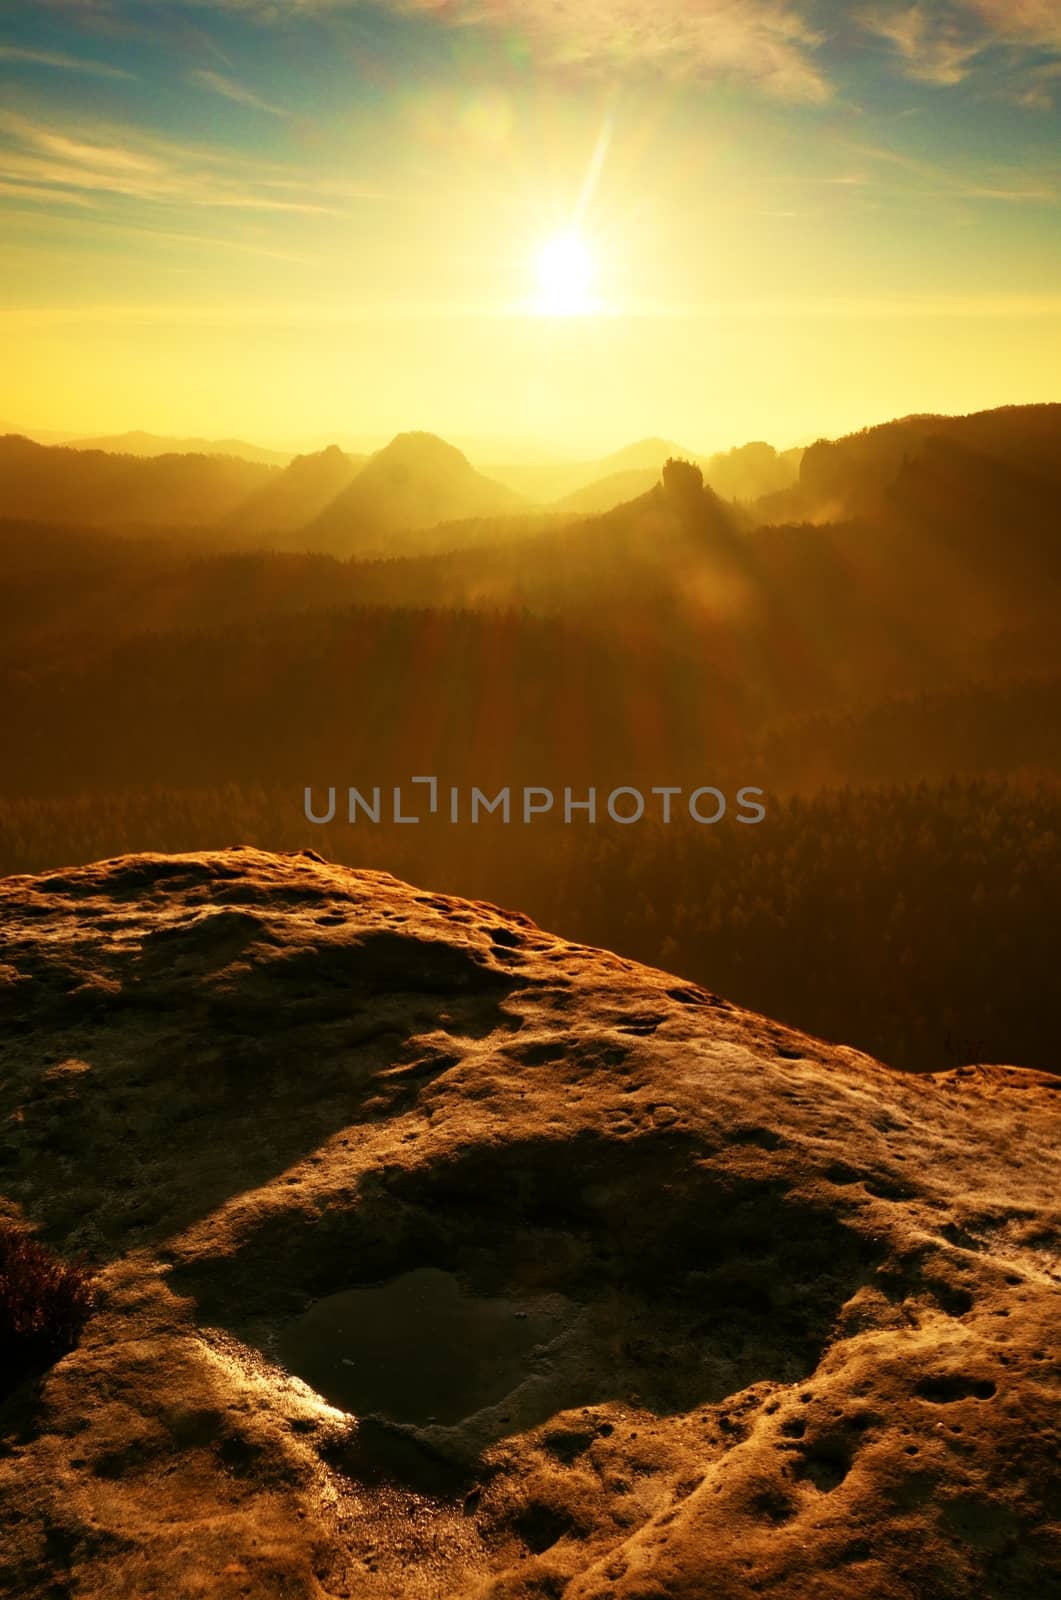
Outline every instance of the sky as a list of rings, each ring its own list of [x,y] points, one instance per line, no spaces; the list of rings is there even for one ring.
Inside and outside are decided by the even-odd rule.
[[[760,438],[783,447],[914,412],[963,412],[1061,398],[1061,6],[1054,0],[550,0],[210,0],[0,0],[0,417],[7,426],[100,433],[130,430],[245,438],[282,447],[415,429],[580,454],[659,434],[705,452]]]

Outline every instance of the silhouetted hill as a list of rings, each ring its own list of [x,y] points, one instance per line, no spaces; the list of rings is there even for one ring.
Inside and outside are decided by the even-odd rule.
[[[126,433],[89,438],[72,438],[63,440],[70,449],[101,451],[149,458],[172,454],[186,454],[230,456],[267,465],[285,465],[290,459],[290,453],[268,449],[237,439],[211,440],[199,437],[187,438],[159,436],[138,429]]]
[[[106,638],[140,629],[251,621],[276,612],[352,604],[407,609],[447,606],[567,617],[596,633],[618,632],[649,653],[672,649],[697,666],[699,692],[723,668],[746,684],[757,717],[808,714],[936,688],[947,691],[1002,669],[1003,654],[1028,673],[1058,670],[1046,645],[1002,651],[997,641],[1046,640],[1061,588],[1050,441],[1060,407],[986,413],[972,419],[914,419],[872,432],[896,466],[890,482],[865,472],[865,511],[834,522],[754,525],[745,510],[704,487],[695,464],[670,466],[669,481],[598,517],[511,516],[511,497],[473,471],[462,454],[433,436],[402,435],[367,464],[308,526],[299,528],[301,478],[326,495],[351,469],[338,449],[303,458],[282,471],[214,458],[168,456],[152,461],[41,447],[18,437],[0,441],[1,507],[27,488],[29,498],[63,507],[40,542],[27,534],[28,514],[0,528],[9,650],[94,632]],[[285,543],[307,553],[306,563],[202,559],[233,537],[275,544],[278,535],[254,527],[262,504],[279,488],[288,496]],[[119,546],[91,541],[90,531],[136,526],[153,508],[167,534],[149,558],[130,564]],[[249,479],[257,484],[210,534],[193,523]],[[309,558],[320,549],[388,552],[350,567]],[[466,505],[502,494],[504,513],[478,514]],[[901,455],[894,446],[904,429],[921,443]],[[440,510],[464,504],[457,521],[439,522]],[[850,449],[865,452],[867,435],[858,435]],[[174,547],[182,515],[185,550]],[[845,440],[831,459],[844,463]]]
[[[554,526],[530,532],[531,518],[506,518],[497,536],[475,548],[446,548],[401,559],[373,559],[358,563],[358,598],[388,605],[473,605],[477,608],[528,607],[540,613],[575,612],[596,618],[597,625],[607,628],[612,607],[637,607],[647,628],[665,626],[675,606],[706,615],[732,612],[736,604],[734,586],[744,581],[749,566],[748,517],[739,507],[724,503],[703,483],[699,467],[688,463],[689,481],[668,486],[658,480],[645,494],[599,515],[559,517]],[[431,531],[441,537],[451,534],[449,525]]]
[[[625,472],[650,470],[658,476],[665,461],[670,458],[698,461],[696,453],[671,441],[656,437],[636,441],[601,459],[597,464],[602,476]]]
[[[667,458],[691,460],[703,469],[706,482],[724,499],[755,500],[764,495],[793,485],[796,481],[801,450],[778,452],[769,444],[755,442],[705,457],[661,438],[648,438],[634,443],[603,458],[582,462],[507,466],[494,469],[501,480],[534,499],[555,505],[557,509],[591,513],[606,511],[649,490],[657,480]]]
[[[78,450],[65,446],[42,446],[16,434],[0,438],[0,516],[102,527],[163,527],[204,526],[224,519],[278,469],[232,457],[197,455],[165,455],[150,459],[95,450]]]
[[[742,516],[702,484],[698,467],[689,466],[696,479],[691,485],[666,487],[658,480],[647,492],[600,515],[561,522],[559,527],[536,536],[475,552],[457,551],[423,563],[419,572],[411,561],[403,572],[422,594],[417,603],[423,603],[433,591],[436,602],[465,603],[472,592],[477,604],[526,605],[541,611],[572,610],[598,613],[606,626],[608,605],[637,605],[649,623],[654,603],[684,591],[691,577],[711,569],[718,578],[743,566]]]
[[[268,480],[227,519],[226,527],[257,533],[286,532],[303,528],[326,511],[362,470],[368,458],[349,454],[332,445],[319,452],[294,457],[283,470]]]
[[[507,544],[404,561],[367,562],[358,570],[358,599],[393,606],[460,605],[571,614],[593,629],[635,628],[642,640],[695,639],[703,664],[733,661],[761,693],[764,708],[804,709],[954,685],[998,667],[997,637],[1044,637],[1061,591],[1061,565],[1056,538],[1056,499],[1027,475],[969,454],[945,440],[926,450],[878,500],[876,513],[827,525],[752,525],[744,512],[693,481],[680,492],[657,487],[614,511]],[[1027,669],[1057,666],[1040,653]]]
[[[520,510],[523,503],[513,491],[475,471],[463,454],[437,436],[414,432],[400,435],[373,456],[344,491],[306,527],[306,546],[348,555],[387,552],[389,536],[408,530],[422,529],[444,521],[497,515]]]
[[[877,512],[905,468],[948,445],[963,453],[966,464],[978,455],[989,472],[1005,469],[1012,483],[1020,476],[1040,487],[1061,488],[1061,408],[1060,404],[1005,407],[958,417],[925,415],[903,418],[832,441],[819,441],[806,449],[801,460],[798,486],[789,494],[775,497],[769,505],[756,508],[772,519],[833,519],[861,512]]]
[[[555,502],[555,510],[589,514],[606,512],[617,506],[641,496],[651,490],[659,478],[659,468],[635,468],[617,472],[581,487]]]
[[[797,482],[802,448],[779,452],[766,442],[752,442],[712,456],[703,464],[705,479],[722,498],[750,501],[790,487]]]
[[[466,517],[439,524],[437,509],[484,487],[463,456],[440,440],[406,435],[371,460],[327,510],[358,530],[362,550],[385,549],[388,557],[332,569],[209,565],[167,576],[158,565],[111,577],[102,572],[72,589],[46,575],[8,573],[11,632],[24,640],[64,616],[72,628],[94,593],[109,628],[189,626],[197,617],[247,619],[292,605],[278,596],[285,583],[308,609],[331,603],[410,609],[444,606],[565,616],[596,633],[618,632],[647,652],[675,649],[699,674],[688,694],[701,694],[722,669],[746,684],[756,718],[865,705],[875,699],[959,686],[998,669],[1000,639],[1045,638],[1061,587],[1054,490],[1032,470],[934,432],[900,463],[892,482],[867,494],[867,511],[829,524],[754,525],[746,512],[703,486],[695,465],[671,467],[670,481],[603,515],[554,521],[542,515]],[[436,519],[428,528],[370,534],[410,498]],[[307,552],[329,543],[315,524],[283,535]],[[12,452],[51,461],[79,455],[7,440]],[[1022,670],[1054,672],[1058,662],[1043,648],[1021,656]],[[70,558],[83,569],[90,556],[75,541]],[[1014,432],[1014,417],[1002,413],[1002,438]],[[990,440],[991,415],[977,424]],[[349,549],[349,532],[331,548]]]
[[[574,508],[597,511],[605,510],[648,489],[658,480],[664,461],[670,457],[699,460],[694,453],[662,438],[649,438],[632,443],[604,457],[576,461],[517,463],[490,468],[492,475],[517,492],[538,503],[547,503],[561,509],[581,491],[592,491],[584,503]],[[608,498],[611,488],[618,489],[618,498]],[[608,483],[608,490],[598,487]]]
[[[705,459],[652,440],[619,453],[610,460],[653,456],[651,465],[626,467],[582,485],[556,502],[556,509],[586,513],[603,512],[644,494],[658,481],[663,463],[670,456],[693,461],[702,468],[706,484],[722,499],[754,502],[764,495],[789,488],[796,483],[801,449],[780,453],[767,443],[752,443]]]
[[[76,436],[76,431],[57,429],[41,429],[25,426],[6,418],[0,420],[0,437],[7,435],[19,435],[39,444],[47,445],[65,443]]]

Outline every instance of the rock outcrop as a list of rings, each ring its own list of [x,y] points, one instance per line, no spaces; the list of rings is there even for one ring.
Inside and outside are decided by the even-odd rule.
[[[1036,1600],[1061,1591],[1061,1367],[1057,1346],[1061,1176],[1054,1117],[1060,1079],[994,1065],[916,1078],[780,1026],[674,977],[540,932],[525,916],[301,857],[238,849],[186,856],[142,855],[0,884],[1,1214],[67,1258],[85,1251],[97,1272],[98,1300],[77,1347],[0,1407],[0,1587],[5,1595],[151,1600],[242,1595],[269,1600],[805,1600]]]

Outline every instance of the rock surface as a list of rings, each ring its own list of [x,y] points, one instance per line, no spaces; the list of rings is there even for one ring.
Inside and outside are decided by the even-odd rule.
[[[1059,1078],[998,1066],[907,1078],[853,1051],[793,1032],[663,973],[547,935],[518,913],[419,891],[381,874],[247,849],[181,856],[142,855],[0,884],[1,1211],[67,1257],[85,1250],[99,1271],[99,1301],[77,1348],[0,1408],[0,1592],[82,1600],[249,1596],[277,1600],[743,1600],[754,1595],[823,1600],[1039,1599],[1061,1591],[1061,1368],[1057,1347],[1061,1173],[1054,1132]]]

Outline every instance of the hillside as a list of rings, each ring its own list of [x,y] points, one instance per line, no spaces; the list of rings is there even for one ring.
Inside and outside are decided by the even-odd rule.
[[[458,450],[431,435],[404,434],[370,458],[347,454],[335,446],[291,460],[283,468],[214,454],[168,454],[144,456],[68,446],[42,446],[15,434],[0,438],[0,519],[130,531],[197,529],[210,537],[216,550],[257,545],[347,556],[356,553],[382,555],[409,548],[408,535],[447,522],[503,518],[531,510],[511,491],[476,472]]]
[[[703,464],[705,479],[721,498],[750,502],[791,487],[797,480],[800,463],[804,452],[798,448],[780,452],[766,442],[752,442],[712,456]]]
[[[296,456],[238,507],[226,521],[226,528],[266,536],[278,532],[297,532],[321,515],[353,481],[369,458],[343,452],[334,444],[319,452]]]
[[[501,467],[494,469],[498,477],[530,498],[551,503],[556,509],[587,513],[601,513],[646,492],[657,480],[667,458],[683,459],[702,468],[706,482],[722,499],[752,501],[790,487],[796,482],[802,450],[777,451],[767,443],[754,442],[706,457],[658,437],[636,442],[603,458],[579,463]]]
[[[290,453],[268,449],[237,439],[212,440],[199,437],[184,438],[161,436],[140,430],[134,430],[125,433],[88,438],[71,438],[63,440],[69,448],[80,450],[101,450],[106,452],[150,458],[162,455],[185,454],[231,456],[268,465],[285,465],[290,459]]]
[[[353,480],[305,529],[307,547],[344,555],[384,554],[388,547],[388,536],[455,520],[499,515],[524,509],[516,493],[475,471],[462,453],[434,435],[413,432],[399,435],[371,458]]]
[[[659,480],[660,466],[652,468],[636,468],[612,473],[579,488],[555,502],[555,509],[574,513],[599,514],[610,510],[621,504],[636,499],[650,491]]]
[[[665,460],[672,458],[694,461],[698,459],[694,453],[672,441],[657,437],[653,437],[636,441],[599,460],[597,465],[602,476],[638,471],[654,471],[657,477]]]
[[[589,491],[603,481],[624,477],[632,483],[639,474],[643,487],[633,492],[641,492],[657,479],[665,460],[671,457],[697,461],[696,454],[664,438],[647,438],[636,441],[605,456],[578,461],[522,462],[493,466],[490,471],[501,481],[529,499],[538,503],[559,504],[582,491]],[[612,500],[604,504],[593,505],[593,509],[607,509],[619,502]]]
[[[1061,583],[1053,502],[1021,471],[944,441],[904,467],[874,513],[823,526],[753,526],[743,509],[721,501],[687,464],[640,498],[603,515],[549,525],[530,517],[472,519],[385,537],[387,552],[435,546],[435,554],[341,564],[321,555],[193,555],[161,551],[126,561],[118,545],[92,546],[72,530],[66,542],[71,572],[63,576],[61,530],[48,547],[15,523],[0,524],[0,561],[7,545],[5,705],[23,751],[9,782],[29,794],[64,789],[89,770],[117,775],[146,769],[131,728],[160,763],[158,778],[293,778],[301,758],[327,762],[343,730],[360,729],[367,761],[429,737],[462,773],[472,758],[482,717],[504,730],[509,752],[579,774],[656,763],[666,774],[704,761],[757,760],[757,769],[798,782],[802,755],[790,745],[780,767],[759,763],[785,719],[836,717],[807,738],[805,771],[862,777],[866,762],[844,728],[884,702],[932,692],[987,709],[991,739],[966,738],[980,772],[1000,719],[983,699],[984,684],[1028,680],[1030,708],[1037,676],[1053,682],[1060,668],[1054,621]],[[903,777],[931,758],[928,730],[906,742],[890,734],[885,776]],[[339,697],[323,680],[348,683],[353,661],[390,684],[386,700]],[[459,453],[414,441],[411,454],[453,473],[461,493],[475,477]],[[383,478],[378,456],[341,492],[340,501]],[[440,676],[424,691],[425,658]],[[288,708],[279,734],[271,718],[280,704]],[[1023,742],[1038,767],[1044,744]],[[398,468],[405,446],[380,454]],[[125,709],[125,722],[109,714],[114,695]],[[312,531],[289,536],[313,546]]]
[[[662,485],[606,513],[500,547],[445,553],[415,562],[366,564],[359,576],[358,598],[388,604],[525,605],[544,612],[569,611],[614,627],[630,608],[636,610],[640,632],[673,639],[675,626],[698,632],[711,621],[729,631],[735,648],[748,649],[748,667],[762,676],[772,661],[789,691],[845,701],[927,687],[953,672],[965,677],[985,670],[989,640],[999,633],[1041,635],[1061,585],[1056,534],[1056,493],[1029,472],[945,441],[927,443],[923,454],[903,467],[885,493],[868,486],[862,512],[813,525],[790,520],[756,524],[756,510],[724,502],[706,486],[689,496],[667,495]]]
[[[1061,1585],[1055,1385],[1059,1163],[1054,1132],[1057,1079],[997,1065],[909,1078],[847,1048],[794,1032],[658,970],[550,936],[522,915],[301,856],[235,850],[188,856],[137,856],[0,884],[5,953],[3,1210],[64,1256],[87,1253],[97,1300],[75,1348],[8,1396],[0,1412],[4,1593],[19,1600],[56,1588],[122,1600],[236,1594],[269,1600],[452,1600],[472,1593],[605,1600],[906,1596],[1040,1600]]]
[[[59,446],[42,446],[16,434],[0,437],[0,516],[43,522],[65,522],[100,528],[162,528],[207,526],[228,516],[278,469],[233,457],[205,455],[163,455],[152,458]]]
[[[664,463],[670,456],[700,466],[706,486],[722,500],[752,502],[790,488],[795,484],[802,452],[798,450],[779,453],[766,443],[752,443],[705,459],[665,445],[663,441],[645,441],[644,445],[618,454],[612,461],[644,458],[652,464],[627,466],[614,470],[583,485],[556,502],[556,509],[590,514],[604,512],[644,494],[658,481]]]
[[[954,461],[955,486],[975,518],[978,496],[961,482],[961,465],[1030,486],[1041,496],[1061,491],[1061,404],[1004,407],[963,416],[910,416],[831,441],[819,441],[803,451],[797,487],[771,496],[758,507],[769,520],[834,520],[862,512],[875,512],[888,505],[891,491],[908,471],[934,459]]]

